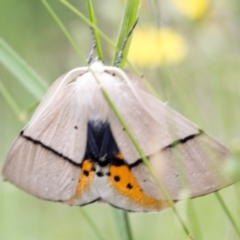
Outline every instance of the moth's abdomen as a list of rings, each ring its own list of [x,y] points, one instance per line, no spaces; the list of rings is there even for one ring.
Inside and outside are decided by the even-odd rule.
[[[150,196],[146,193],[141,188],[131,170],[131,166],[126,162],[123,155],[118,147],[116,142],[112,134],[110,126],[108,122],[90,121],[88,123],[86,151],[83,162],[78,186],[74,198],[70,200],[69,204],[80,205],[84,202],[85,196],[90,191],[96,195],[102,200],[119,208],[132,211],[157,211],[168,206],[167,202]],[[141,164],[141,161],[137,161]]]

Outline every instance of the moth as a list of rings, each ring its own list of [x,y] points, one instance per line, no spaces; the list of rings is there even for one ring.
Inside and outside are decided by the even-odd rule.
[[[222,171],[225,164],[228,160],[229,150],[220,143],[188,120],[131,81],[132,76],[117,67],[105,66],[101,61],[95,61],[88,67],[81,67],[72,70],[55,81],[37,108],[30,121],[21,132],[13,144],[6,158],[2,173],[4,180],[9,181],[27,192],[39,198],[63,203],[76,206],[82,206],[97,201],[103,201],[115,207],[129,211],[159,211],[169,206],[165,196],[143,162],[139,154],[119,120],[103,95],[101,89],[105,90],[126,123],[131,133],[144,153],[151,167],[171,198],[175,202],[180,201],[183,189],[188,189],[190,198],[201,196],[216,191],[229,185],[231,181],[225,177]]]

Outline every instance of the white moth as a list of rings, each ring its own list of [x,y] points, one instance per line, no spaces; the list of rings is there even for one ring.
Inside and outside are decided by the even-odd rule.
[[[105,66],[97,60],[89,67],[75,68],[54,82],[36,110],[30,121],[22,131],[13,144],[7,156],[3,169],[3,178],[37,197],[53,201],[59,201],[71,205],[83,205],[100,200],[122,209],[132,211],[158,211],[168,206],[166,199],[147,169],[124,129],[118,120],[102,93],[101,88],[105,89],[126,123],[134,137],[146,156],[152,168],[174,202],[178,201],[183,190],[187,188],[191,197],[201,196],[218,190],[232,183],[224,177],[222,172],[224,164],[228,159],[229,152],[224,146],[201,130],[185,118],[131,82],[131,78],[128,74],[116,67]]]

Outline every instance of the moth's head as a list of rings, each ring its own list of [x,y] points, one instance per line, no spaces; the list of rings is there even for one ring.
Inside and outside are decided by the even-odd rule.
[[[140,87],[142,90],[147,91],[148,91],[145,85],[143,84],[142,83],[142,77],[138,77],[138,76],[130,72],[127,72],[123,70],[118,67],[114,66],[110,66],[104,65],[104,63],[102,61],[96,60],[92,63],[91,63],[87,72],[88,72],[89,76],[93,77],[93,78],[101,76],[105,76],[104,77],[109,79],[109,82],[113,81],[115,80],[115,82],[120,81],[130,84],[130,82],[136,86]],[[101,79],[99,79],[99,82],[102,82]],[[113,80],[113,76],[116,79]],[[105,81],[106,83],[106,78]]]
[[[104,74],[110,75],[116,77],[114,76],[121,78],[123,81],[126,77],[124,71],[117,67],[113,66],[107,66],[101,61],[97,60],[92,63],[91,63],[89,67],[89,71],[96,75],[100,75]]]
[[[104,72],[104,65],[102,61],[97,60],[95,61],[94,62],[90,64],[90,71],[93,71],[95,73],[100,73]]]

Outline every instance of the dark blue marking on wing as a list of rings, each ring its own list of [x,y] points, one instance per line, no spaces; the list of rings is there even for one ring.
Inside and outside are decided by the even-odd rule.
[[[87,146],[85,155],[84,159],[91,159],[91,161],[96,162],[101,166],[103,167],[109,165],[109,164],[114,165],[120,165],[127,164],[122,160],[119,159],[115,156],[119,153],[119,149],[115,141],[110,128],[109,124],[106,122],[105,123],[98,121],[90,121],[89,123],[88,121],[87,142]]]

